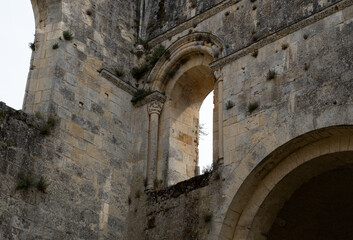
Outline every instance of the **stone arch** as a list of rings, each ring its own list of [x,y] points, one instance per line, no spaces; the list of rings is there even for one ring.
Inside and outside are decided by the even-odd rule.
[[[226,49],[222,40],[216,36],[212,34],[203,32],[196,32],[183,37],[174,43],[168,48],[163,56],[157,63],[147,78],[147,82],[152,84],[153,89],[156,89],[162,92],[164,91],[170,80],[168,74],[183,57],[198,54],[203,54],[211,57],[211,62],[219,58],[223,57],[227,55]],[[209,66],[209,62],[204,62],[203,65]],[[181,68],[179,74],[183,72]],[[177,76],[173,76],[174,80]]]
[[[44,28],[48,25],[47,24],[60,22],[62,18],[62,0],[49,1],[47,0],[31,0],[33,10],[35,19],[36,31],[37,31]]]
[[[61,35],[63,30],[64,23],[62,23],[63,17],[63,0],[31,0],[32,7],[35,21],[35,40],[34,38],[35,49],[32,53],[30,64],[30,70],[28,74],[24,100],[23,103],[23,111],[28,113],[41,112],[49,112],[49,104],[45,101],[41,102],[40,98],[35,99],[35,95],[40,96],[43,90],[49,91],[53,83],[52,83],[48,73],[44,76],[40,76],[37,72],[50,72],[54,75],[53,69],[51,69],[54,61],[48,61],[47,51],[48,47],[56,43]],[[43,61],[44,57],[47,60]]]
[[[353,126],[336,126],[313,131],[294,139],[280,147],[263,160],[244,181],[234,197],[229,207],[222,225],[219,239],[268,239],[268,234],[280,210],[291,197],[293,193],[305,183],[317,176],[338,169],[345,168],[353,164]]]
[[[147,79],[152,88],[165,93],[167,99],[160,116],[159,138],[157,164],[157,178],[162,180],[169,185],[192,177],[198,174],[198,124],[199,110],[203,101],[210,92],[215,89],[215,80],[213,71],[210,67],[210,63],[226,54],[222,41],[214,35],[207,33],[194,33],[180,39],[169,47],[163,57],[159,60]]]

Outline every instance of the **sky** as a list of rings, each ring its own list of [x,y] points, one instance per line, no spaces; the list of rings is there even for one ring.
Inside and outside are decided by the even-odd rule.
[[[32,51],[29,47],[28,44],[34,40],[35,26],[33,13],[30,0],[23,1],[10,1],[5,1],[0,4],[3,10],[0,16],[0,29],[2,29],[0,40],[0,101],[4,102],[9,106],[16,109],[21,109],[23,101],[28,72],[29,72],[30,60]]]
[[[4,102],[9,106],[15,109],[21,109],[25,92],[26,83],[30,65],[30,60],[32,51],[29,47],[29,43],[34,41],[35,26],[33,12],[30,0],[24,0],[19,5],[19,1],[5,1],[1,3],[3,11],[0,15],[0,28],[2,32],[0,39],[0,101]],[[213,96],[212,92],[205,100],[200,111],[200,124],[204,124],[204,129],[208,134],[200,138],[199,145],[199,163],[201,171],[206,166],[212,163],[212,148]]]

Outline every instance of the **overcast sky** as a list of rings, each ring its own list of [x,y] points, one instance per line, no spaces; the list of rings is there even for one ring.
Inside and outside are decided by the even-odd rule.
[[[0,4],[3,10],[0,16],[0,28],[2,32],[0,39],[0,101],[4,102],[9,106],[16,109],[22,109],[23,100],[32,51],[29,47],[29,43],[34,41],[35,26],[32,8],[29,0],[21,1],[4,1]],[[200,124],[204,124],[205,130],[208,134],[200,139],[199,152],[199,160],[201,171],[203,167],[212,163],[212,126],[213,98],[211,93],[202,106],[200,112]]]
[[[30,0],[26,0],[24,1],[4,1],[0,4],[3,10],[0,16],[0,28],[2,31],[0,39],[0,101],[4,102],[8,105],[16,109],[21,109],[24,95],[26,82],[30,64],[31,50],[28,46],[29,42],[33,42],[35,30],[34,18]]]

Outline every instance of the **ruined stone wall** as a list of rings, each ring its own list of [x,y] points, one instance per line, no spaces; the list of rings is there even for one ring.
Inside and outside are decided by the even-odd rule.
[[[210,9],[191,18],[184,17],[184,20],[177,24],[172,21],[160,21],[164,24],[169,26],[163,31],[159,29],[150,33],[151,44],[153,45],[160,42],[164,42],[167,46],[181,37],[194,32],[209,32],[221,38],[228,49],[228,52],[233,52],[243,48],[261,39],[319,12],[341,0],[329,1],[308,1],[278,1],[266,0],[248,1],[244,0],[242,1],[223,1],[218,5]],[[184,11],[173,11],[174,7],[165,12],[167,16],[177,18],[186,15],[190,12],[188,8],[183,7]]]
[[[52,239],[59,234],[58,239],[124,239],[127,235],[128,199],[130,188],[132,152],[132,122],[134,109],[130,101],[135,91],[134,84],[128,72],[135,58],[129,51],[133,46],[135,29],[133,28],[135,12],[135,2],[117,1],[40,1],[32,0],[36,21],[36,34],[35,41],[36,49],[33,53],[23,109],[28,114],[39,112],[46,119],[50,116],[58,120],[54,135],[44,138],[43,142],[38,142],[41,138],[36,135],[30,138],[28,149],[22,150],[24,155],[31,155],[31,149],[40,148],[44,143],[45,149],[40,164],[52,163],[43,170],[32,169],[50,178],[52,184],[48,187],[48,191],[43,200],[48,207],[38,200],[34,205],[39,210],[32,213],[40,218],[43,214],[44,225],[30,224],[26,228],[37,235],[35,239]],[[67,30],[73,34],[73,40],[66,40],[62,33]],[[18,198],[16,205],[25,205],[26,197]],[[4,125],[3,131],[11,134],[11,126]],[[122,76],[115,73],[115,68],[126,74]],[[41,211],[47,207],[50,211],[47,216]],[[38,159],[33,158],[33,165],[37,164]],[[46,151],[50,151],[51,155],[46,158]],[[23,213],[33,210],[24,209]],[[41,230],[43,225],[48,231]],[[57,43],[58,49],[52,48]],[[15,179],[17,173],[13,173]]]
[[[224,143],[224,166],[221,172],[222,180],[216,191],[212,186],[205,186],[202,191],[209,192],[217,191],[217,198],[223,198],[221,202],[211,198],[217,204],[209,209],[215,215],[209,226],[209,232],[206,238],[202,227],[196,234],[200,239],[218,239],[230,203],[244,181],[264,159],[281,146],[301,135],[322,128],[341,125],[351,125],[353,121],[352,117],[353,101],[351,93],[352,86],[352,40],[352,24],[353,12],[352,1],[343,1],[319,13],[310,12],[311,17],[298,21],[302,18],[286,16],[287,21],[299,22],[281,30],[285,21],[276,19],[262,26],[268,30],[275,30],[277,34],[271,35],[265,34],[259,39],[251,40],[251,35],[238,34],[243,40],[233,45],[234,53],[211,64],[212,68],[221,71],[223,80],[224,108],[223,121]],[[164,216],[165,223],[151,229],[145,228],[145,233],[149,236],[170,236],[170,224],[177,222],[183,226],[183,219],[193,213],[177,214],[184,212],[185,204],[193,202],[194,195],[188,193],[184,195],[164,202],[162,211],[154,210],[160,206],[159,201],[154,206],[148,201],[149,210],[144,223],[148,224],[149,216],[153,216],[155,211],[158,216]],[[226,18],[241,11],[257,11],[250,8],[253,4],[247,1],[245,6],[227,15],[226,10],[197,25],[200,26],[209,26],[213,29],[221,29],[212,26],[225,26],[239,29],[235,25],[223,24],[216,20]],[[176,236],[180,236],[189,230],[185,225],[177,230]],[[291,9],[293,14],[309,12],[307,8],[301,6],[296,12]],[[227,110],[225,105],[227,101],[233,102],[235,106]],[[261,6],[259,1],[256,1],[257,9],[270,5]],[[233,222],[227,222],[231,228],[237,220],[233,218]],[[195,208],[196,215],[200,217],[200,212]],[[326,2],[315,6],[326,6]],[[165,40],[164,44],[169,45],[169,40]],[[168,214],[171,210],[176,217]],[[242,48],[248,44],[253,41],[249,47]],[[277,8],[279,12],[286,8]],[[185,239],[197,239],[196,236]],[[173,204],[179,200],[180,205]],[[252,14],[244,14],[241,16],[249,16]],[[169,33],[159,38],[167,37]],[[230,37],[224,33],[225,38]],[[266,22],[264,17],[261,22]],[[291,3],[287,1],[283,5]]]
[[[223,111],[222,120],[215,116],[216,121],[223,121],[223,126],[224,154],[223,164],[212,174],[201,176],[165,189],[160,189],[162,184],[155,186],[154,191],[145,192],[149,143],[148,139],[150,118],[147,107],[148,101],[133,106],[130,101],[136,90],[136,82],[128,74],[137,59],[129,52],[135,41],[135,3],[123,1],[45,1],[33,0],[36,23],[36,50],[33,54],[27,87],[23,114],[0,104],[0,177],[1,181],[0,210],[0,237],[6,239],[28,237],[42,239],[218,239],[232,200],[248,176],[275,150],[299,136],[314,130],[337,125],[351,125],[353,121],[352,76],[353,0],[331,1],[163,1],[153,2],[152,15],[157,24],[149,28],[152,46],[161,43],[167,47],[182,37],[195,31],[212,33],[220,38],[229,55],[210,64],[223,80]],[[43,175],[50,183],[46,194],[32,188],[28,190],[15,190],[20,171],[33,174],[37,179]],[[40,132],[49,116],[58,122],[47,137]],[[63,30],[71,30],[74,40],[63,40]],[[124,76],[115,75],[114,68],[125,72]],[[232,231],[236,218],[226,223]],[[235,107],[227,109],[225,103],[232,101]],[[37,119],[32,114],[40,112],[44,119]],[[179,6],[185,7],[185,11],[178,11]],[[51,48],[57,42],[59,49]],[[198,41],[204,44],[212,44],[207,41]],[[153,86],[152,81],[145,86]]]
[[[173,1],[162,0],[158,1],[155,1],[152,3],[150,19],[148,20],[147,27],[147,32],[150,33],[150,37],[154,37],[174,27],[179,25],[184,22],[210,9],[225,1],[220,0],[189,0]]]

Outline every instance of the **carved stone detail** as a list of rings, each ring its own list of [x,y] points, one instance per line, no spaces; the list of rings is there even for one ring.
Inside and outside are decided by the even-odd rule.
[[[149,115],[153,114],[154,113],[160,115],[161,111],[163,107],[163,103],[159,101],[153,101],[149,103],[147,107],[148,107],[148,111]]]

